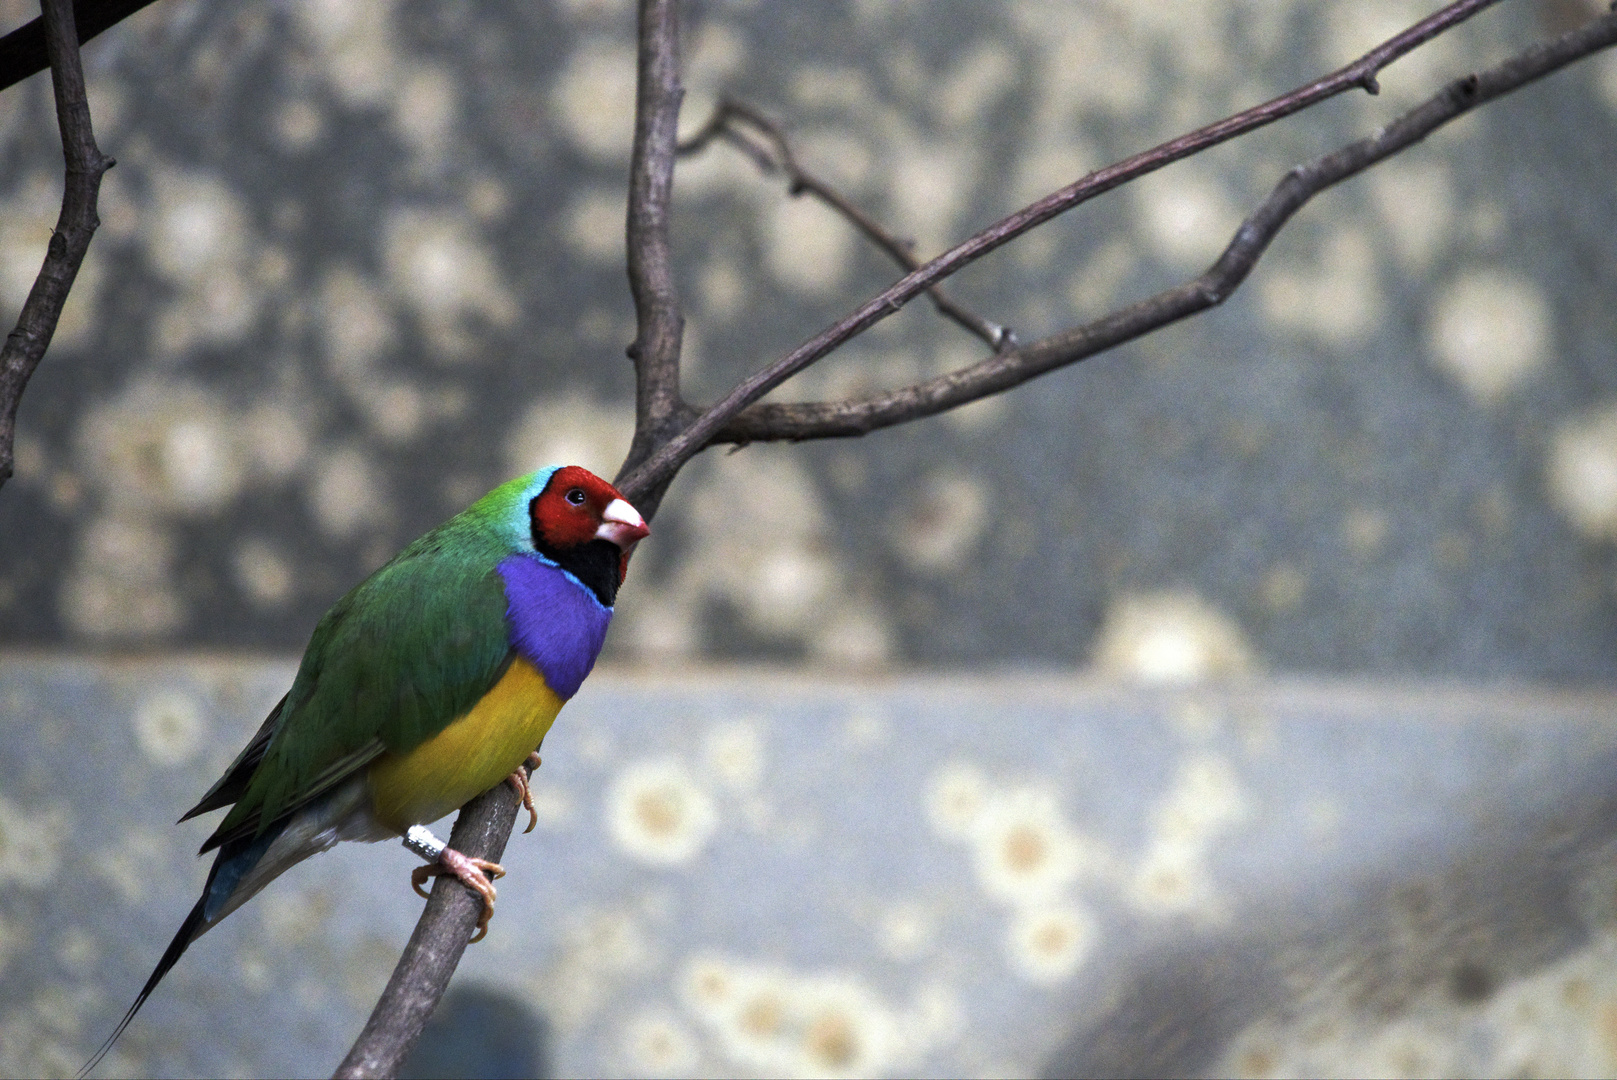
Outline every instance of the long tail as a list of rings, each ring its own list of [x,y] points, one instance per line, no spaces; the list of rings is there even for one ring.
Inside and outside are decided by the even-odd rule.
[[[81,1080],[100,1063],[126,1029],[157,985],[174,966],[190,944],[220,921],[286,866],[281,866],[259,880],[250,881],[244,890],[242,881],[257,865],[287,824],[283,821],[272,826],[261,835],[234,840],[221,847],[210,872],[201,897],[186,918],[141,990],[112,1033],[78,1074]]]
[[[116,1027],[76,1077],[81,1080],[99,1064],[130,1024],[141,1007],[161,980],[174,966],[193,940],[197,937],[204,921],[207,896],[206,890],[183,923],[141,990]]]

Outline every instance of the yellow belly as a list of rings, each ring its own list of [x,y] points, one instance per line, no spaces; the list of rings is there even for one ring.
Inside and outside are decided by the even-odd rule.
[[[563,703],[536,668],[520,657],[514,660],[501,680],[468,711],[430,739],[404,754],[385,753],[370,765],[368,776],[373,812],[380,823],[403,834],[410,825],[430,823],[505,780],[541,743]]]

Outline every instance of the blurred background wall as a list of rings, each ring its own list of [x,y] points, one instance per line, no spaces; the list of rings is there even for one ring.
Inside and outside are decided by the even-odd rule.
[[[860,806],[845,825],[887,838],[842,856],[745,800],[678,803],[756,837],[772,855],[704,843],[661,863],[618,834],[555,830],[528,870],[524,945],[543,975],[465,1013],[468,1032],[518,1001],[538,1024],[529,1067],[618,1072],[1101,1071],[1477,1071],[1617,1068],[1610,1026],[1606,788],[1617,650],[1617,192],[1617,57],[1605,55],[1492,105],[1308,206],[1223,308],[988,402],[864,440],[709,454],[676,480],[622,595],[600,701],[579,701],[577,744],[548,745],[544,774],[580,829],[620,812],[586,794],[638,776],[724,793],[726,739],[757,739],[763,789],[806,784],[802,807]],[[0,977],[16,1007],[0,1016],[2,1071],[71,1070],[121,1008],[201,879],[171,821],[254,728],[293,655],[329,602],[409,540],[507,477],[557,459],[614,472],[633,427],[621,219],[634,81],[631,5],[617,0],[492,4],[320,0],[244,5],[161,0],[85,49],[98,141],[119,162],[103,184],[100,233],[20,415],[16,474],[0,498]],[[685,127],[731,92],[783,121],[800,156],[927,254],[1094,168],[1336,68],[1436,7],[1434,2],[705,1],[687,5]],[[1580,0],[1512,0],[1391,67],[1381,82],[1096,200],[952,279],[955,296],[1030,341],[1199,273],[1287,168],[1369,132],[1443,84],[1603,10]],[[322,1071],[341,1050],[414,917],[409,893],[361,933],[341,906],[381,856],[362,848],[294,880],[188,992],[132,1035],[124,1071]],[[707,401],[896,276],[843,224],[720,145],[678,167],[674,225],[689,397]],[[47,81],[40,75],[0,96],[0,309],[20,308],[58,211],[61,163]],[[973,360],[984,348],[919,302],[776,395],[818,399],[902,384]],[[716,954],[740,987],[796,987],[766,1050],[738,1051],[671,987]],[[1088,867],[1034,860],[1036,904],[995,893],[995,816],[939,825],[934,802],[964,785]],[[794,1057],[823,1002],[956,1031],[875,1057]],[[287,994],[308,1058],[254,1049],[252,1008],[225,1049],[205,1045],[216,1017],[194,1003]],[[855,917],[834,901],[847,882],[870,884],[902,854],[926,866]],[[822,906],[775,906],[756,879],[772,858]],[[687,679],[684,727],[652,727],[657,680]],[[691,666],[737,661],[789,667],[797,691],[749,674],[689,677]],[[953,714],[925,689],[945,667],[981,692]],[[1083,954],[1064,968],[1026,959],[1039,926]],[[263,942],[342,970],[319,980],[264,960]],[[1023,677],[1062,686],[1019,713],[994,703]],[[1191,899],[1155,907],[1137,890],[1165,865]],[[1582,994],[1551,1035],[1521,1015]],[[99,810],[74,769],[123,778]],[[577,1017],[558,1004],[571,977],[599,990]],[[1231,678],[1252,691],[1207,703],[1196,687]],[[845,764],[794,772],[819,747]],[[165,883],[142,891],[131,851]],[[47,903],[70,881],[85,906]],[[8,1],[4,28],[36,14]],[[41,849],[61,872],[26,872]]]
[[[1617,534],[1611,155],[1617,69],[1604,57],[1489,108],[1305,209],[1244,289],[1219,311],[959,414],[843,444],[751,449],[686,471],[638,562],[610,648],[617,660],[761,658],[841,664],[1030,663],[1065,667],[1132,654],[1106,644],[1145,617],[1174,625],[1198,644],[1166,665],[1605,682],[1617,669],[1612,540]],[[15,645],[297,648],[327,603],[399,546],[505,477],[563,457],[615,471],[630,432],[630,308],[622,265],[623,178],[632,105],[631,9],[625,3],[206,5],[163,1],[87,50],[100,141],[120,162],[105,182],[101,229],[61,331],[23,404],[18,476],[0,501],[0,639]],[[687,124],[701,120],[721,90],[753,101],[788,125],[805,159],[928,253],[1088,170],[1332,69],[1426,12],[1425,5],[930,3],[693,3],[686,38]],[[1032,339],[1199,272],[1286,168],[1365,133],[1452,78],[1577,21],[1592,5],[1524,0],[1491,12],[1391,68],[1380,97],[1353,94],[1096,201],[950,282],[969,306]],[[690,397],[706,400],[896,276],[819,205],[791,199],[721,146],[679,168],[676,227]],[[56,212],[60,165],[47,82],[37,78],[0,98],[0,258],[6,302],[20,306]],[[920,304],[781,392],[809,398],[901,383],[973,359],[981,346]]]

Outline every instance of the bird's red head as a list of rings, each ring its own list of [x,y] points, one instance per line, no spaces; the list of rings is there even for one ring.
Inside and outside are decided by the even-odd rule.
[[[558,551],[575,550],[596,540],[608,541],[619,549],[618,584],[622,583],[633,547],[651,531],[642,517],[611,484],[580,466],[565,466],[556,470],[539,496],[532,500],[530,511],[533,538],[536,549]]]

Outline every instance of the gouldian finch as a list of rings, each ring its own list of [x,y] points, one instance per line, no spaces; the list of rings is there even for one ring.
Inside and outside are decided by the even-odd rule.
[[[98,1062],[189,945],[294,864],[343,840],[375,841],[404,836],[406,846],[428,861],[411,876],[417,890],[430,874],[451,873],[484,900],[477,938],[486,933],[501,867],[450,849],[424,827],[493,787],[509,781],[532,812],[525,771],[563,704],[576,693],[599,654],[632,550],[650,532],[644,520],[613,486],[583,468],[552,466],[500,486],[458,515],[413,542],[330,608],[314,630],[291,687],[235,761],[181,821],[218,808],[232,807],[199,852],[219,851],[201,896],[121,1022],[86,1071]]]

